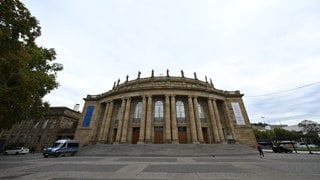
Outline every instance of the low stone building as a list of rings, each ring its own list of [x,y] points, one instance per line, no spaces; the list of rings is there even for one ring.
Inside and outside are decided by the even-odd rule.
[[[140,78],[140,71],[137,78],[129,81],[127,76],[126,81],[120,84],[120,80],[114,84],[113,89],[105,93],[97,95],[87,95],[82,115],[76,131],[75,138],[83,145],[100,143],[113,144],[125,143],[129,144],[162,143],[176,144],[221,143],[236,143],[245,144],[249,146],[255,146],[256,142],[242,98],[243,94],[238,91],[225,91],[216,89],[211,80],[200,81],[194,72],[194,78],[187,78],[181,70],[181,77],[175,77],[169,76],[169,70],[166,76],[155,76],[152,70],[151,77]]]
[[[9,130],[2,131],[0,135],[0,139],[3,139],[7,145],[10,144],[15,144],[32,148],[36,151],[41,151],[42,148],[53,144],[57,139],[68,138],[73,139],[76,128],[81,115],[81,113],[73,110],[66,107],[51,107],[42,120],[38,121],[28,120],[30,121],[23,121],[20,123],[15,125]]]

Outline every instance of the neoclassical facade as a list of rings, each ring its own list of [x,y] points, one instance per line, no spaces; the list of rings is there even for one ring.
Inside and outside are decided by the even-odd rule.
[[[158,144],[166,143],[171,144],[196,144],[201,143],[205,144],[222,143],[238,143],[250,146],[254,146],[256,142],[242,98],[243,94],[238,91],[226,91],[215,89],[210,78],[210,82],[198,80],[195,73],[193,78],[184,77],[183,70],[180,77],[169,76],[168,70],[166,76],[155,76],[152,70],[151,77],[140,78],[140,71],[137,78],[129,81],[127,76],[126,81],[121,84],[119,79],[114,85],[113,89],[105,93],[97,95],[88,95],[84,98],[85,102],[81,118],[75,134],[75,139],[79,140],[82,145],[101,143],[112,144],[145,144],[149,143]]]

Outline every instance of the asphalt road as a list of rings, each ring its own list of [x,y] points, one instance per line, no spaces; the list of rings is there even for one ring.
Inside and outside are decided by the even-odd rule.
[[[190,179],[249,179],[279,179],[302,180],[300,179],[316,180],[320,179],[320,154],[287,154],[265,153],[265,158],[261,158],[257,155],[240,156],[194,157],[128,157],[82,156],[51,158],[44,158],[39,154],[15,155],[0,155],[0,179],[96,179]]]

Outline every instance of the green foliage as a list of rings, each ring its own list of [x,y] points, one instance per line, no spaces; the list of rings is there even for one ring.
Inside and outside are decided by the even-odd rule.
[[[272,130],[260,131],[256,129],[254,129],[254,133],[257,140],[275,140],[279,141],[284,140],[295,140],[300,138],[298,137],[300,137],[298,133],[293,131],[289,131],[284,129],[278,128],[276,128]]]
[[[54,62],[56,54],[54,49],[49,49],[42,47],[38,47],[35,42],[35,39],[41,35],[41,29],[36,18],[32,16],[27,8],[22,3],[17,0],[0,0],[0,87],[0,128],[9,128],[14,124],[23,120],[38,119],[42,117],[49,106],[48,102],[43,102],[42,98],[52,90],[58,87],[56,79],[57,72],[63,69],[62,65]]]

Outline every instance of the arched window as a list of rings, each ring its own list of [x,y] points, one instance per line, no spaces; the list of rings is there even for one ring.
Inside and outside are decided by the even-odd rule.
[[[185,112],[184,103],[181,101],[177,101],[176,104],[176,112],[177,120],[180,121],[185,121]]]
[[[205,122],[203,121],[205,121],[205,116],[204,109],[202,104],[198,103],[199,114],[200,120],[201,121]]]
[[[138,102],[135,107],[134,116],[134,121],[140,121],[141,117],[142,109],[142,102]]]
[[[155,104],[155,111],[154,118],[156,121],[160,121],[163,120],[164,114],[163,106],[163,102],[161,101],[156,101]]]

